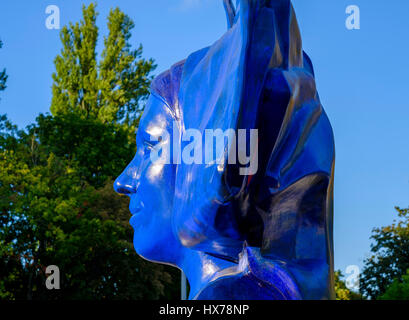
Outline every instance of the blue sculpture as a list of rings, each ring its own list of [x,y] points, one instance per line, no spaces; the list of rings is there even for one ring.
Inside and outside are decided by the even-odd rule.
[[[190,299],[333,299],[333,248],[332,233],[333,211],[334,140],[331,126],[319,100],[311,61],[303,51],[299,29],[290,0],[237,0],[236,5],[230,0],[224,0],[229,29],[219,40],[210,47],[197,51],[156,78],[152,83],[150,96],[136,135],[137,154],[115,183],[115,191],[130,196],[131,225],[135,228],[134,245],[137,253],[148,260],[177,266],[185,272],[190,284]],[[242,132],[247,139],[255,129],[257,146],[240,143],[226,135],[219,146],[206,143],[192,142],[190,138],[200,135],[206,138],[211,130],[222,132]],[[240,152],[248,156],[249,167],[230,160],[244,157]],[[195,161],[202,156],[213,161]],[[197,153],[194,158],[190,157],[192,151]],[[256,160],[256,170],[252,166]]]

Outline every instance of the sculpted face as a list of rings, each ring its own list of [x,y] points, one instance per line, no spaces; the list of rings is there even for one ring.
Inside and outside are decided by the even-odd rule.
[[[137,131],[136,139],[137,151],[134,158],[115,182],[114,187],[117,192],[130,196],[130,211],[132,215],[130,223],[134,229],[134,245],[138,254],[149,260],[172,263],[177,258],[179,243],[172,233],[171,218],[173,204],[174,184],[176,165],[170,164],[163,164],[151,161],[151,153],[158,144],[162,145],[171,144],[171,139],[167,136],[162,136],[164,132],[173,132],[174,116],[168,106],[155,96],[151,95]],[[166,152],[167,147],[162,150]]]

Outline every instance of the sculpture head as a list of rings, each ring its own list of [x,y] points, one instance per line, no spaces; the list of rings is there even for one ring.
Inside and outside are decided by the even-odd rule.
[[[293,9],[289,0],[270,1],[238,0],[235,7],[230,0],[224,0],[230,30],[211,47],[196,52],[155,79],[152,85],[151,94],[137,132],[137,152],[135,157],[115,183],[116,191],[130,196],[131,223],[135,230],[134,243],[137,252],[148,260],[204,270],[204,260],[213,272],[224,278],[220,270],[229,266],[237,271],[229,274],[242,274],[243,245],[257,249],[256,267],[270,266],[271,278],[264,279],[267,284],[279,274],[285,284],[291,282],[284,294],[260,296],[273,298],[291,296],[298,285],[304,298],[331,297],[332,247],[332,191],[334,152],[332,129],[319,101],[311,62],[302,49],[300,34]],[[210,290],[202,296],[215,296],[214,290]]]

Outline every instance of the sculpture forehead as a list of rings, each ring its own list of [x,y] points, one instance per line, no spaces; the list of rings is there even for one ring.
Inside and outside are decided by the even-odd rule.
[[[143,130],[147,131],[154,127],[170,128],[175,118],[172,112],[166,104],[159,98],[154,95],[151,95],[150,100],[143,114],[141,119],[139,128]]]

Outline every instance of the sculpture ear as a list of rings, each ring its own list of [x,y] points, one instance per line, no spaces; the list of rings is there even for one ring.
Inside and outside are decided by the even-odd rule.
[[[229,30],[233,25],[236,14],[236,10],[232,0],[223,0],[224,5],[226,12],[227,19],[228,25]]]

